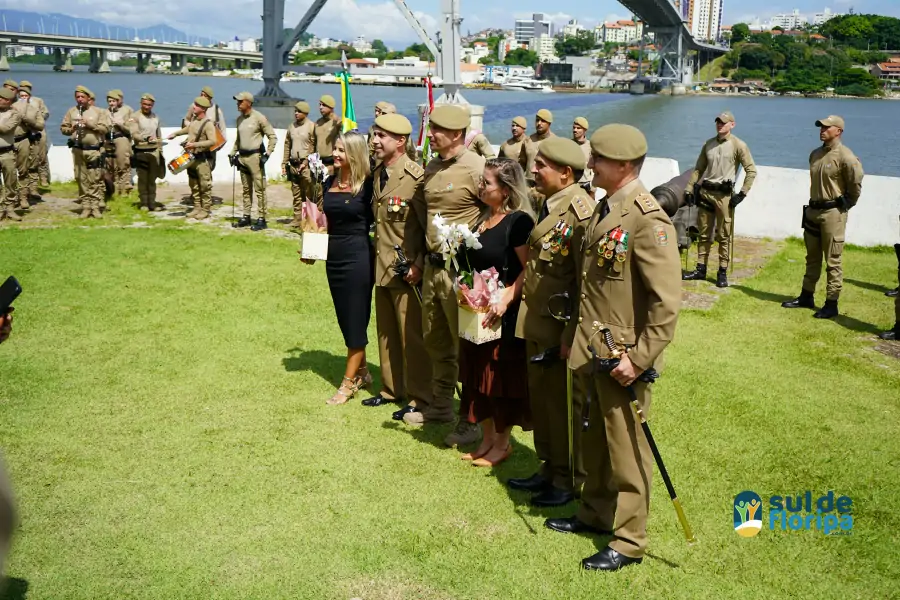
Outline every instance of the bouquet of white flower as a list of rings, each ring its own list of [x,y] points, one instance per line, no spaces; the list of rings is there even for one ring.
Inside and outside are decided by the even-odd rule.
[[[480,249],[482,246],[479,240],[479,233],[471,231],[467,225],[455,223],[448,224],[445,218],[438,213],[434,217],[432,222],[437,230],[437,238],[440,244],[441,252],[445,261],[445,268],[449,269],[451,262],[455,270],[459,271],[459,266],[457,258],[461,247],[470,248],[474,250]],[[464,270],[461,275],[468,276],[471,285],[471,274]],[[467,258],[465,267],[469,267]]]
[[[326,166],[321,159],[318,153],[310,154],[307,159],[308,165],[315,181],[320,182],[318,181],[324,182],[328,176],[328,171]]]

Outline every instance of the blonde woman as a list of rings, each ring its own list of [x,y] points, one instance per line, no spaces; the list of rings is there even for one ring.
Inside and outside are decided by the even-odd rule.
[[[337,318],[347,349],[347,359],[343,380],[333,397],[328,400],[327,404],[345,404],[361,389],[373,383],[366,364],[367,330],[370,318],[374,280],[373,269],[374,252],[369,237],[369,229],[373,222],[373,214],[371,209],[372,187],[367,140],[362,134],[349,132],[338,137],[333,148],[334,174],[324,184],[323,209],[327,218],[329,239],[326,273]]]

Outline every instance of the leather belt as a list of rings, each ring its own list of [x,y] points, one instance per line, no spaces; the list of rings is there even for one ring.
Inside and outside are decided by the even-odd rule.
[[[244,156],[251,156],[251,155],[260,153],[262,151],[259,149],[255,149],[251,150],[238,150],[238,154],[243,157]]]
[[[22,135],[16,136],[14,138],[14,142],[16,143],[30,139],[31,135],[27,133]]]
[[[4,147],[0,147],[0,154],[4,154],[12,151],[13,153],[17,149],[13,146],[6,146]]]
[[[92,145],[75,144],[71,147],[74,149],[77,150],[88,151],[99,150],[103,147],[100,145]]]
[[[445,269],[446,261],[441,253],[428,253],[427,256],[428,261],[436,268]]]
[[[126,137],[126,135],[122,133],[114,133],[110,135],[110,139],[114,140],[117,139]]]
[[[713,191],[718,191],[726,193],[730,193],[734,191],[734,186],[733,182],[729,181],[718,183],[703,181],[700,185],[702,189]]]
[[[142,148],[134,146],[133,149],[135,153],[141,153],[154,152],[159,149],[156,147],[146,148]]]
[[[809,204],[809,208],[821,210],[826,210],[836,208],[838,207],[838,202],[833,200],[829,201],[816,201],[810,200]]]

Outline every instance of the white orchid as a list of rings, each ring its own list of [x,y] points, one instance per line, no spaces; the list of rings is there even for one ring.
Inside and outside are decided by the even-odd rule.
[[[468,248],[475,250],[482,248],[479,238],[479,234],[471,231],[467,225],[455,223],[447,224],[446,219],[438,213],[432,218],[432,223],[437,231],[437,240],[446,263],[446,269],[452,263],[455,269],[459,269],[456,258],[459,253],[460,246],[464,245]]]
[[[328,170],[318,153],[310,154],[307,159],[309,168],[313,175],[313,179],[322,181],[323,182],[328,178]]]

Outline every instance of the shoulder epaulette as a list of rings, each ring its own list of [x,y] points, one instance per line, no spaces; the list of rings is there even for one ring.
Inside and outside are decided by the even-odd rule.
[[[660,206],[652,195],[648,193],[641,193],[635,199],[635,203],[644,215],[655,211],[661,210]]]
[[[591,218],[597,202],[585,193],[580,193],[575,195],[571,202],[571,206],[580,222]]]
[[[421,178],[424,174],[424,169],[420,165],[413,161],[407,158],[404,168],[409,174],[416,178]]]

